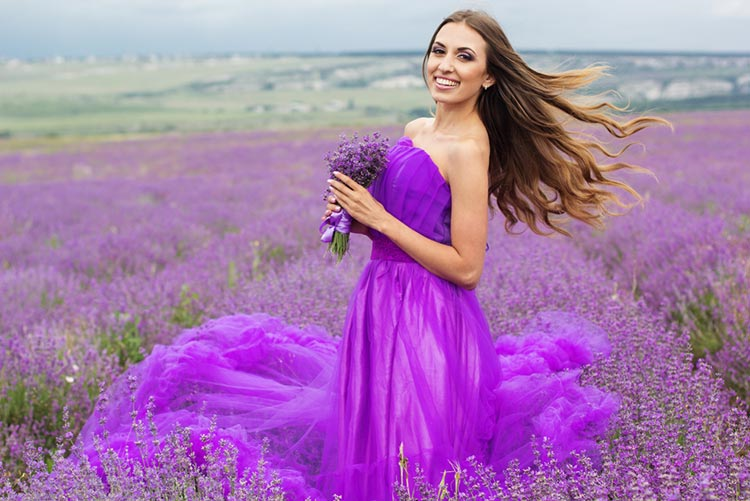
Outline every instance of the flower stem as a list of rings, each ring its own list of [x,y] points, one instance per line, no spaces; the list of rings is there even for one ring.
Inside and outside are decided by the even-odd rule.
[[[349,233],[342,233],[335,231],[332,238],[331,242],[329,244],[328,248],[331,253],[336,256],[338,262],[340,262],[345,254],[348,252],[349,246]]]

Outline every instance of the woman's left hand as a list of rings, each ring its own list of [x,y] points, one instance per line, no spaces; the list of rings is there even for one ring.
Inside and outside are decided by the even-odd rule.
[[[344,174],[339,172],[334,172],[335,179],[329,179],[328,182],[335,197],[338,204],[346,210],[353,219],[366,226],[377,230],[387,218],[389,214],[384,208],[366,189]]]

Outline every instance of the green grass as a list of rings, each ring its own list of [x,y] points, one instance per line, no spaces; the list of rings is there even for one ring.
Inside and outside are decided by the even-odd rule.
[[[352,68],[370,61],[367,57],[282,57],[278,58],[195,60],[158,62],[85,62],[81,61],[21,63],[23,67],[0,67],[0,149],[14,149],[6,143],[21,144],[30,138],[72,136],[83,137],[184,132],[265,128],[308,128],[332,126],[398,123],[417,112],[425,114],[432,102],[424,89],[375,89],[364,87],[309,89],[283,88],[304,83],[306,71],[312,71],[310,78],[319,79],[342,68]]]
[[[428,115],[433,103],[424,87],[384,89],[368,86],[372,82],[386,78],[408,76],[419,79],[421,55],[296,56],[151,60],[81,60],[18,62],[0,63],[0,152],[31,147],[50,149],[64,147],[71,142],[100,138],[113,139],[161,133],[261,129],[306,129],[332,127],[384,126],[403,123],[414,117]],[[750,106],[750,95],[733,95],[680,101],[632,103],[634,111],[650,110],[656,112],[690,109],[722,109]],[[709,67],[661,69],[653,78],[735,77],[736,69]],[[591,88],[592,92],[616,86],[620,80],[650,76],[641,69],[633,74],[625,68],[625,75],[608,77]]]

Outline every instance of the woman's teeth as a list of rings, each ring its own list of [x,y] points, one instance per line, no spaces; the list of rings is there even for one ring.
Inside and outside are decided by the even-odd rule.
[[[437,83],[444,86],[450,86],[454,87],[458,85],[458,82],[457,82],[450,80],[437,77],[436,80]]]

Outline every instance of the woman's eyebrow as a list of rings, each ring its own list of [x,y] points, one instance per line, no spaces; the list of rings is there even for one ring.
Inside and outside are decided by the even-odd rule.
[[[469,51],[475,53],[476,53],[476,51],[470,47],[460,47],[456,50],[461,51]],[[438,45],[442,47],[445,47],[445,44],[441,43],[443,42],[435,41],[433,45]]]

